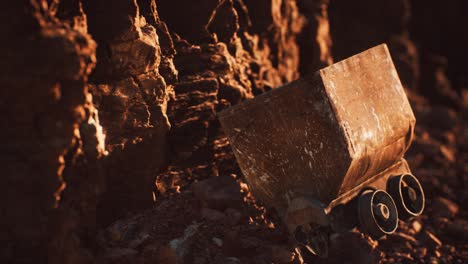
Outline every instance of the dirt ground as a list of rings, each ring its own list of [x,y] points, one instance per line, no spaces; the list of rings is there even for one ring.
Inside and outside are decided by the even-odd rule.
[[[288,238],[286,229],[273,211],[269,211],[253,197],[242,177],[226,138],[221,133],[211,142],[216,153],[213,161],[193,167],[173,167],[167,172],[159,176],[155,208],[120,220],[101,231],[102,262],[141,263],[176,263],[181,256],[189,263],[301,263]],[[400,222],[396,233],[377,241],[363,235],[357,230],[332,237],[330,243],[330,255],[328,259],[311,258],[308,263],[382,263],[465,263],[468,258],[466,244],[468,223],[467,218],[465,181],[467,173],[467,123],[462,114],[443,106],[433,107],[422,97],[410,93],[410,98],[418,121],[415,140],[407,156],[413,172],[422,182],[426,195],[426,208],[423,215],[407,222]],[[194,191],[194,182],[200,182],[221,186],[206,191],[206,197]],[[242,198],[235,196],[240,191]],[[173,243],[180,243],[175,248]],[[232,186],[223,182],[231,182]]]

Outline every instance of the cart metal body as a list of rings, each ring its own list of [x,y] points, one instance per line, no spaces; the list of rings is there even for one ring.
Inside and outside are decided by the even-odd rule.
[[[413,137],[415,118],[386,45],[382,44],[325,68],[311,75],[270,91],[220,112],[219,119],[228,138],[240,167],[254,195],[268,206],[276,208],[284,218],[288,219],[288,212],[304,215],[304,221],[320,221],[305,212],[301,214],[301,199],[311,200],[319,204],[324,210],[325,214],[329,214],[336,205],[345,204],[355,197],[365,188],[386,189],[386,181],[391,175],[411,174],[410,170],[404,158],[404,154],[409,147]],[[299,225],[301,220],[288,220]]]

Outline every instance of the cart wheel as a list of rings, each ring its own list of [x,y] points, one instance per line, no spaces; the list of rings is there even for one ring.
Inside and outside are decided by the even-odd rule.
[[[423,189],[420,183],[414,175],[408,174],[405,174],[397,176],[390,177],[387,183],[387,190],[394,200],[398,209],[399,219],[406,220],[412,217],[420,215],[423,212],[425,204],[425,197]]]
[[[391,196],[387,192],[380,190],[373,191],[371,190],[367,190],[362,193],[358,201],[358,207],[359,223],[361,231],[368,234],[374,239],[378,239],[387,234],[391,234],[396,230],[398,222],[398,215],[397,208]]]

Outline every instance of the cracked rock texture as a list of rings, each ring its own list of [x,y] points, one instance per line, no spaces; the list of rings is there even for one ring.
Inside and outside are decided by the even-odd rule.
[[[14,1],[2,10],[1,21],[1,34],[9,37],[7,41],[2,41],[1,48],[6,56],[2,59],[0,81],[2,86],[0,107],[4,116],[3,122],[6,126],[1,133],[4,140],[1,147],[2,167],[4,171],[1,178],[1,186],[5,187],[1,201],[2,207],[2,251],[0,258],[2,263],[27,262],[33,259],[37,262],[52,261],[67,254],[63,249],[70,250],[69,255],[80,255],[82,241],[73,239],[78,225],[82,225],[87,215],[86,210],[95,210],[96,195],[100,192],[94,186],[90,189],[90,185],[99,180],[98,169],[94,168],[95,162],[105,154],[102,130],[87,85],[88,77],[96,63],[95,51],[96,43],[86,32],[86,23],[83,19],[82,9],[75,10],[76,20],[70,17],[63,20],[54,14],[62,11],[48,6],[46,2],[36,1]],[[83,178],[83,184],[72,184],[77,181],[72,176],[74,169],[93,172],[94,178],[78,172]],[[46,254],[49,250],[58,254]],[[93,223],[86,223],[90,228]]]
[[[414,0],[184,0],[174,1],[152,0],[20,0],[11,1],[0,10],[1,57],[0,64],[0,108],[3,124],[0,134],[4,140],[0,145],[2,200],[0,263],[342,263],[345,259],[353,263],[466,262],[467,196],[466,190],[468,131],[466,116],[468,104],[467,53],[466,1],[456,0],[449,2]],[[415,140],[408,156],[413,172],[421,179],[427,194],[426,214],[407,223],[400,223],[397,234],[375,242],[356,230],[331,238],[331,255],[328,259],[300,256],[289,242],[287,231],[273,209],[268,209],[250,193],[216,117],[218,111],[275,88],[382,42],[387,43],[418,120]]]
[[[174,50],[172,40],[164,23],[160,21],[154,1],[134,1],[121,0],[113,2],[111,9],[107,1],[90,1],[83,4],[88,17],[89,31],[99,45],[96,54],[98,62],[90,80],[90,91],[93,95],[96,106],[99,111],[106,137],[106,148],[110,153],[103,162],[106,178],[105,191],[100,199],[98,215],[99,224],[104,225],[130,211],[148,208],[152,203],[152,180],[166,162],[166,151],[167,147],[166,136],[170,126],[166,113],[167,105],[172,89],[172,84],[177,78],[177,71],[173,65]]]

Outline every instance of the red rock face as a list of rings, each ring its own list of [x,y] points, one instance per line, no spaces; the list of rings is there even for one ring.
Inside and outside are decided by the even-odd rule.
[[[8,41],[2,41],[2,50],[7,54],[1,66],[1,93],[4,121],[8,128],[2,130],[2,136],[6,139],[2,147],[2,167],[6,169],[1,185],[6,187],[2,201],[2,241],[6,242],[1,258],[7,262],[13,259],[19,262],[28,261],[31,257],[40,262],[45,261],[47,256],[48,239],[56,228],[52,224],[57,219],[62,225],[57,231],[67,233],[61,242],[68,246],[70,231],[77,221],[72,221],[64,225],[68,218],[62,215],[61,207],[69,201],[61,200],[67,181],[66,169],[86,155],[91,164],[104,153],[103,139],[97,114],[87,89],[88,76],[93,69],[96,61],[95,54],[96,43],[85,33],[87,25],[77,23],[72,26],[58,20],[44,2],[25,3],[21,1],[13,3],[2,14],[2,33],[10,37]],[[77,213],[84,202],[80,199],[76,207],[62,214]]]
[[[465,17],[460,13],[465,5],[461,0],[442,6],[424,1],[382,1],[230,0],[177,1],[131,0],[59,1],[23,0],[11,2],[0,10],[0,28],[2,57],[0,64],[0,107],[4,125],[0,131],[3,141],[0,145],[2,200],[0,263],[27,263],[150,262],[225,263],[300,262],[301,257],[287,243],[287,234],[274,211],[267,210],[253,196],[244,182],[228,142],[219,127],[216,112],[292,81],[331,63],[386,41],[407,91],[418,121],[414,146],[410,151],[410,163],[428,191],[428,212],[414,223],[401,225],[402,238],[379,243],[351,233],[334,240],[332,247],[340,251],[342,241],[350,236],[364,254],[371,254],[376,261],[429,261],[442,258],[448,262],[462,261],[460,230],[466,230],[466,192],[463,188],[467,159],[466,154],[466,80],[463,67],[466,56]],[[206,181],[201,186],[208,185],[213,176],[231,177],[227,186],[235,191],[236,206],[207,208],[206,201],[216,199],[205,193],[202,198],[192,193],[193,181]],[[344,250],[335,254],[338,262],[353,252]],[[441,204],[451,205],[448,211]]]

